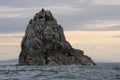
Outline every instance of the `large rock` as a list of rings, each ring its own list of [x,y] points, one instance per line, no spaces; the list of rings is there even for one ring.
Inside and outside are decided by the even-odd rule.
[[[65,65],[74,64],[91,65],[95,65],[95,64],[91,59],[91,58],[85,55],[84,55],[82,50],[74,49],[72,47],[68,41],[66,41],[63,31],[63,27],[62,29],[61,25],[58,25],[56,20],[53,16],[51,12],[47,10],[46,12],[43,8],[38,14],[37,12],[33,19],[30,20],[26,30],[25,32],[25,36],[23,38],[21,45],[21,52],[19,56],[19,64],[22,65]]]

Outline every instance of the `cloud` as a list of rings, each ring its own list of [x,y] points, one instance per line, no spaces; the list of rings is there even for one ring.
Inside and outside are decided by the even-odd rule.
[[[93,0],[94,4],[100,4],[104,5],[103,4],[111,5],[115,4],[114,5],[120,4],[120,0]]]
[[[0,6],[0,12],[11,12],[22,11],[26,11],[31,9],[28,8],[18,8],[7,6]]]
[[[85,8],[82,9],[84,9],[83,12],[77,12],[77,14],[73,17],[70,19],[68,19],[72,21],[69,23],[72,23],[73,21],[73,24],[75,19],[75,24],[72,25],[73,28],[73,26],[77,28],[75,29],[81,29],[79,30],[87,29],[86,25],[89,24],[93,24],[94,21],[95,23],[94,25],[90,25],[88,26],[92,28],[90,29],[89,27],[89,30],[93,30],[91,29],[94,28],[96,28],[96,24],[98,28],[98,24],[101,29],[103,25],[105,27],[120,25],[119,20],[120,22],[120,15],[119,17],[120,11],[118,10],[120,7],[120,6],[115,6],[111,5],[113,6],[107,5],[102,6],[104,5],[100,6],[102,5],[92,5],[94,6],[89,6]],[[100,21],[104,23],[98,23],[95,21]],[[105,28],[106,30],[108,29],[106,28]],[[106,21],[108,22],[103,22]],[[72,27],[71,30],[73,29]]]
[[[119,30],[118,31],[120,30],[120,25],[116,25],[118,26],[110,26],[103,29],[101,29],[106,31],[107,30],[117,30],[115,31]]]
[[[24,7],[39,6],[43,6],[41,7],[56,5],[60,6],[65,5],[78,5],[82,6],[81,5],[91,4],[94,5],[92,4],[101,5],[119,5],[120,3],[120,1],[118,0],[74,0],[76,1],[68,0],[50,0],[52,1],[46,0],[19,0],[21,1],[17,0],[1,0],[0,3],[0,5],[4,6],[5,5],[15,7]]]
[[[0,14],[0,18],[17,18],[24,17],[22,15],[18,14]]]
[[[120,35],[115,35],[111,37],[117,38],[120,38]]]
[[[66,37],[66,38],[71,44],[73,48],[77,48],[82,50],[86,53],[84,54],[87,55],[93,58],[94,59],[96,59],[102,61],[108,61],[119,62],[120,60],[120,56],[119,52],[120,48],[119,45],[120,47],[120,38],[116,38],[112,36],[120,35],[120,31],[66,31],[64,32]],[[14,58],[18,56],[20,51],[20,45],[22,38],[22,37],[24,34],[23,32],[19,33],[14,33],[14,32],[12,33],[0,33],[0,47],[1,59],[6,59],[6,57],[9,57],[9,59],[12,54],[15,55],[11,58]],[[19,39],[18,37],[19,35]]]
[[[67,0],[52,0],[50,1],[46,0],[42,1],[40,0],[36,0],[36,2],[32,0],[27,1],[29,0],[22,1],[24,0],[16,1],[18,0],[13,0],[6,2],[6,0],[2,1],[0,1],[0,29],[1,27],[0,31],[24,31],[27,24],[29,20],[30,19],[31,19],[36,12],[39,12],[42,7],[46,9],[47,10],[51,10],[51,11],[55,17],[58,21],[58,24],[61,24],[65,30],[120,30],[118,27],[114,27],[120,25],[119,23],[120,19],[120,13],[119,8],[120,10],[120,5],[117,4],[104,4],[104,2],[107,3],[109,2],[101,0],[77,0],[73,1]],[[108,3],[112,3],[112,2],[116,3],[117,0],[112,1],[110,0],[110,2]],[[54,1],[54,5],[53,3]],[[14,4],[15,3],[17,4]],[[17,23],[14,23],[15,22]],[[6,23],[8,24],[5,24]],[[106,28],[107,27],[109,28]],[[111,27],[113,28],[110,28]]]
[[[0,6],[0,18],[16,18],[27,17],[22,15],[26,15],[26,12],[30,10],[29,8],[18,8],[7,6]]]
[[[87,2],[89,0],[78,0],[74,1],[66,0],[50,0],[52,1],[46,0],[34,0],[36,1],[32,0],[19,0],[21,1],[16,0],[12,0],[8,1],[9,0],[2,0],[4,1],[0,1],[0,5],[4,6],[4,5],[8,6],[17,7],[29,7],[33,6],[31,7],[35,6],[39,6],[43,7],[48,6],[54,6],[52,5],[57,6],[55,5],[62,7],[62,6],[74,4],[79,3]]]
[[[85,27],[90,30],[120,30],[119,24],[120,25],[119,21],[109,20],[103,20],[99,21],[100,20],[92,22],[91,23],[85,24]]]
[[[25,33],[21,33],[17,32],[18,33],[13,32],[15,33],[0,33],[0,37],[22,37],[24,34]]]
[[[27,7],[22,8],[18,8],[7,6],[0,6],[0,18],[13,18],[11,17],[16,18],[14,17],[18,18],[21,17],[19,18],[24,17],[28,17],[32,16],[33,13],[38,12],[43,8],[41,7],[31,7],[27,8]],[[48,7],[48,6],[43,7],[48,10],[50,10],[54,13],[59,14],[65,14],[63,15],[70,13],[68,14],[72,14],[72,13],[77,11],[81,9],[74,8],[68,5],[66,6],[64,5],[60,7],[56,5],[57,6],[52,6]]]
[[[15,32],[25,31],[25,29],[28,23],[29,18],[0,18],[0,32],[12,32],[10,31]]]
[[[120,35],[120,31],[65,31],[66,39],[71,43],[73,47],[80,49],[82,49],[85,53],[86,54],[90,56],[94,59],[102,61],[106,62],[105,61],[115,62],[119,62],[120,60],[118,56],[120,56],[119,52],[120,48],[119,45],[120,47],[120,38],[115,38],[110,36]]]
[[[18,45],[17,46],[19,45],[20,47],[20,43],[24,34],[25,33],[0,33],[0,46],[8,46],[6,45],[10,46],[9,45],[14,46]]]

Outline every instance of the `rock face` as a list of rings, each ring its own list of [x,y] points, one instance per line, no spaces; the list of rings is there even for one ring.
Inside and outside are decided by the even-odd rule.
[[[95,64],[91,59],[91,58],[85,55],[84,55],[82,50],[74,49],[72,47],[68,41],[66,41],[63,31],[63,27],[62,29],[61,25],[58,25],[56,19],[55,19],[50,11],[42,9],[38,14],[37,12],[33,19],[30,20],[26,30],[25,32],[25,36],[23,38],[21,45],[21,52],[19,56],[19,64],[22,65],[65,65],[74,64],[91,65],[95,65]]]

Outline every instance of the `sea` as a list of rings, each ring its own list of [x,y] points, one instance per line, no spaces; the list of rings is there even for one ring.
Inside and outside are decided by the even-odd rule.
[[[91,66],[75,65],[68,65],[52,66],[20,66],[13,64],[8,64],[0,65],[0,80],[120,80],[120,63],[97,63],[97,65],[95,66]]]

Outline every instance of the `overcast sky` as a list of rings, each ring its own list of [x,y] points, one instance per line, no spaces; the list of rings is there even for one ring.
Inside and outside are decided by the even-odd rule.
[[[42,9],[40,8],[44,8],[47,10],[51,10],[51,11],[58,22],[58,24],[60,24],[63,26],[64,30],[75,30],[98,31],[118,30],[120,30],[120,0],[0,0],[0,32],[11,32],[9,31],[19,32],[24,31],[28,23],[29,19],[31,19],[35,13],[39,12]]]
[[[20,50],[20,43],[24,34],[25,29],[30,19],[33,18],[34,14],[38,12],[43,8],[46,10],[50,10],[52,12],[58,23],[62,25],[65,31],[65,34],[66,38],[71,44],[74,48],[82,49],[85,53],[86,54],[92,58],[97,61],[120,62],[120,56],[119,52],[120,48],[120,21],[120,0],[0,0],[0,51],[1,57],[0,55],[0,60],[11,59],[17,58],[19,54]]]

